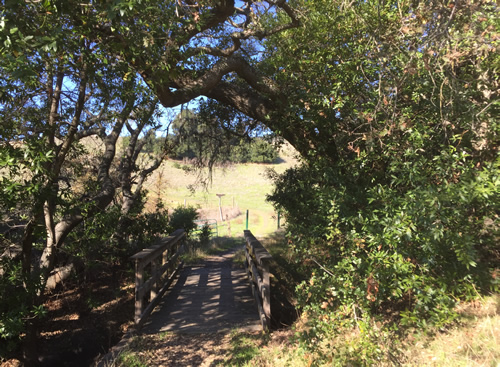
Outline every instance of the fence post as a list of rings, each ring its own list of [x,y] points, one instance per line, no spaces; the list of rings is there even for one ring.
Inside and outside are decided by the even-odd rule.
[[[246,230],[248,230],[249,218],[249,211],[247,208],[246,213]]]

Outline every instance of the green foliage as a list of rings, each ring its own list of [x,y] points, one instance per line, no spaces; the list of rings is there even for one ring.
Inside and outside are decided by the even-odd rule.
[[[128,264],[130,256],[152,243],[161,236],[169,235],[170,231],[168,211],[160,205],[153,213],[143,213],[141,204],[125,216],[121,213],[120,206],[116,205],[90,218],[72,233],[64,249],[65,252],[83,260],[84,264],[88,267],[95,263],[103,263],[101,262]],[[117,238],[117,228],[120,228],[120,236]]]
[[[32,305],[31,299],[35,293],[41,289],[41,284],[33,281],[32,279],[23,275],[21,261],[2,257],[0,260],[0,268],[2,272],[0,279],[0,293],[2,296],[2,302],[0,302],[0,356],[7,356],[19,346],[21,339],[20,335],[26,331],[25,324],[26,319],[41,318],[45,315],[45,310],[43,306]]]
[[[183,110],[172,122],[173,135],[169,137],[171,145],[175,147],[170,155],[171,158],[180,159],[184,158],[195,159],[201,162],[223,162],[228,161],[238,163],[274,163],[278,157],[278,153],[275,147],[265,139],[260,137],[248,138],[250,130],[245,132],[241,124],[235,123],[229,124],[222,121],[220,116],[213,116],[211,112],[207,112],[208,107],[202,106],[197,113],[191,110]],[[237,119],[233,112],[225,119]]]
[[[103,47],[97,47],[98,42],[89,40],[99,15],[89,12],[87,6],[73,1],[58,2],[50,1],[30,2],[8,0],[0,8],[0,216],[14,226],[9,239],[22,251],[17,258],[9,260],[17,266],[2,265],[4,272],[2,281],[9,290],[1,293],[1,304],[9,305],[8,315],[0,310],[2,320],[12,320],[2,325],[2,337],[16,339],[22,331],[27,335],[35,335],[33,328],[41,314],[39,306],[44,300],[44,282],[59,263],[76,258],[84,259],[84,265],[91,265],[93,261],[115,261],[117,257],[124,257],[132,249],[115,245],[119,242],[111,235],[126,214],[117,207],[106,208],[115,197],[115,189],[120,186],[124,191],[134,183],[140,192],[141,185],[136,183],[148,175],[135,164],[143,143],[130,147],[128,154],[134,162],[123,160],[118,164],[114,164],[116,139],[125,125],[131,137],[135,131],[141,133],[145,142],[155,129],[155,102],[145,85],[131,73],[128,66]],[[136,212],[137,217],[133,224],[143,221],[142,229],[130,227],[137,240],[147,238],[155,229],[150,227],[154,221]],[[83,139],[93,136],[99,142],[90,152],[84,148]],[[73,24],[73,15],[82,17]]]
[[[199,240],[200,244],[202,247],[207,246],[210,240],[212,233],[212,231],[210,225],[207,223],[202,226],[200,231],[199,234]]]
[[[398,361],[402,352],[397,334],[394,329],[383,324],[374,322],[369,315],[364,314],[354,305],[352,309],[343,309],[336,312],[327,312],[323,309],[309,309],[302,317],[300,321],[300,332],[298,337],[306,352],[311,355],[312,365],[319,366],[344,366],[349,365],[360,366],[381,365],[388,360]]]
[[[147,365],[141,358],[127,351],[122,354],[121,353],[118,360],[118,364],[119,366],[130,367],[146,367]]]
[[[500,172],[498,108],[498,36],[497,7],[490,3],[455,5],[402,2],[397,3],[298,1],[308,25],[290,35],[277,35],[282,49],[270,47],[268,65],[281,66],[286,71],[275,76],[290,86],[291,113],[299,108],[303,127],[318,135],[301,165],[275,177],[275,190],[269,199],[286,214],[290,244],[310,279],[298,287],[299,305],[311,315],[311,333],[307,333],[304,342],[310,344],[331,332],[321,317],[328,316],[334,329],[357,318],[365,321],[391,314],[391,320],[405,325],[442,326],[455,319],[454,306],[461,300],[475,297],[478,292],[498,291],[498,281],[494,275],[500,261],[497,249],[500,194]],[[320,136],[334,136],[334,141],[323,141]]]
[[[278,157],[278,152],[274,146],[263,138],[254,138],[249,142],[245,140],[240,140],[238,144],[232,149],[229,159],[231,162],[240,163],[274,163]]]
[[[175,209],[169,217],[169,225],[172,230],[180,229],[184,229],[188,237],[193,230],[198,227],[194,221],[198,218],[197,208],[190,206],[182,207],[180,206]]]

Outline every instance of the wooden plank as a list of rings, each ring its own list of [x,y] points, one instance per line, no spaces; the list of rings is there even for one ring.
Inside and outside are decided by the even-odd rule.
[[[252,283],[252,293],[254,296],[256,303],[258,307],[259,318],[260,318],[262,326],[265,332],[269,332],[269,323],[262,306],[262,301],[254,283]]]
[[[163,264],[167,258],[165,254],[169,252],[180,241],[185,237],[185,231],[181,229],[175,231],[169,236],[160,240],[154,245],[132,256],[131,259],[135,261],[136,278],[135,279],[135,309],[134,320],[136,324],[140,323],[146,311],[150,312],[161,297],[162,292],[158,292],[161,280],[166,270],[170,269],[177,262],[180,251],[183,251],[184,245],[182,244],[167,263]],[[151,275],[146,282],[144,278],[145,273],[144,268],[151,262]],[[146,308],[144,301],[147,294],[149,303]],[[178,267],[174,273],[178,272]],[[167,281],[168,285],[171,281]]]
[[[185,236],[184,230],[180,229],[174,232],[169,236],[158,241],[161,243],[156,244],[137,253],[129,258],[133,260],[138,260],[142,262],[148,263],[154,258],[166,250],[171,248],[175,244]]]
[[[245,230],[244,235],[246,243],[245,250],[245,254],[246,260],[245,265],[248,277],[252,287],[252,291],[257,303],[262,324],[265,330],[267,331],[270,323],[271,314],[270,299],[270,287],[269,262],[272,258],[268,251],[262,245],[253,235],[249,230]]]
[[[262,281],[259,273],[258,270],[253,261],[252,260],[251,266],[253,282],[258,286],[259,294],[261,291],[263,286],[263,282]]]
[[[269,269],[269,265],[266,261],[266,263],[262,264],[263,268],[262,281],[263,282],[261,290],[262,292],[263,306],[264,312],[269,321],[271,317],[270,294],[270,280]]]
[[[146,281],[139,287],[139,291],[143,296],[149,291],[152,289],[152,285],[160,280],[166,270],[172,266],[177,261],[180,254],[179,252],[176,252],[168,262],[160,267],[158,271],[154,274]]]
[[[158,293],[157,297],[151,301],[142,313],[139,318],[136,324],[138,331],[142,326],[145,319],[150,315],[153,310],[158,304],[160,302],[161,298],[166,291],[170,286],[182,267],[184,262],[181,262],[173,273]]]
[[[181,234],[175,237],[169,238],[168,242],[161,245],[156,245],[149,248],[145,249],[138,253],[132,256],[131,259],[136,260],[136,259],[143,262],[147,264],[155,258],[159,256],[164,252],[169,250],[177,243],[184,238],[185,234],[181,232]]]
[[[253,236],[249,230],[245,230],[244,233],[245,240],[252,250],[251,252],[254,256],[256,259],[258,264],[260,265],[264,262],[272,259],[272,257],[262,244]]]

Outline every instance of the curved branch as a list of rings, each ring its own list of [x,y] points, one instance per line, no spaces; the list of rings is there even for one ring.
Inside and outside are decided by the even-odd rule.
[[[228,57],[234,54],[238,50],[240,49],[241,45],[241,41],[237,38],[233,38],[233,46],[229,47],[225,49],[221,49],[216,47],[210,47],[202,46],[191,49],[184,53],[183,58],[186,59],[199,54],[206,54],[218,57]]]
[[[182,76],[175,79],[168,87],[162,84],[155,85],[158,98],[165,107],[173,107],[187,102],[202,95],[207,95],[222,82],[223,77],[229,73],[234,72],[251,86],[256,91],[265,95],[276,98],[280,93],[279,89],[271,79],[267,78],[261,74],[254,68],[242,57],[237,55],[233,55],[218,62],[201,76],[197,78],[192,76],[193,72],[187,72]],[[155,80],[149,80],[149,82],[154,84]]]
[[[175,44],[179,47],[183,45],[188,44],[192,37],[226,21],[235,11],[234,0],[220,0],[216,6],[210,10],[208,15],[203,16],[203,20],[192,22],[185,27],[181,27],[178,32],[173,32],[170,38],[174,40]]]

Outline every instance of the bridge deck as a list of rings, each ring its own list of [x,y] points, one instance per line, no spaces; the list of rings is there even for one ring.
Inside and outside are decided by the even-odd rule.
[[[184,267],[173,287],[163,298],[159,305],[145,323],[141,333],[150,334],[168,331],[174,331],[186,333],[206,333],[224,331],[235,329],[250,331],[257,331],[262,330],[257,310],[245,270],[234,265],[232,259],[237,248],[221,254],[209,257],[203,263]]]

